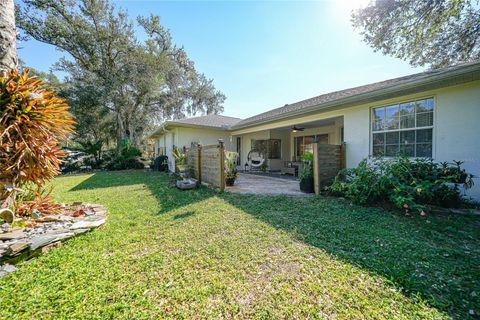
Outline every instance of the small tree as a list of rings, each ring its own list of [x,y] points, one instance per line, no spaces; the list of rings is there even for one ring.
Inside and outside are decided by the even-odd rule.
[[[67,138],[73,131],[74,122],[63,99],[56,97],[54,93],[46,91],[44,82],[28,75],[28,69],[20,73],[15,70],[11,70],[6,74],[0,76],[0,181],[8,182],[8,186],[0,191],[0,200],[4,199],[1,207],[10,207],[14,205],[15,193],[11,190],[30,184],[37,186],[37,190],[41,190],[45,183],[60,173],[60,158],[65,155],[58,144]]]

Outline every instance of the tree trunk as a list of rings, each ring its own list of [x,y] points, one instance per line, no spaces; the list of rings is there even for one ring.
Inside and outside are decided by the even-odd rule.
[[[0,66],[0,70],[8,70],[17,66],[16,43],[16,34],[15,19],[14,0],[0,0]]]
[[[116,119],[117,121],[117,153],[120,149],[122,141],[126,138],[126,134],[125,127],[122,116],[121,115],[121,111],[117,109],[116,111],[117,115]]]

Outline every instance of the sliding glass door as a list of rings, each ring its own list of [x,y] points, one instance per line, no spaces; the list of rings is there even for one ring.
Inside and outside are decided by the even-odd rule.
[[[302,155],[306,153],[313,153],[313,143],[314,143],[316,139],[321,144],[328,144],[328,134],[322,134],[320,135],[316,135],[300,136],[294,137],[294,154],[295,160],[299,160],[301,156]]]

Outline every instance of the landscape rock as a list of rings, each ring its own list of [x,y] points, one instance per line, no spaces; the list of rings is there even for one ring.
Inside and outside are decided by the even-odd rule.
[[[193,179],[184,179],[182,180],[177,180],[176,183],[177,188],[181,189],[182,190],[189,190],[195,188],[197,185],[197,181]]]
[[[46,253],[53,249],[61,246],[62,244],[62,242],[61,241],[57,241],[49,244],[41,248],[41,252],[44,253]]]
[[[55,235],[37,235],[39,236],[35,236],[30,239],[30,250],[32,250],[32,251],[44,246],[54,241],[58,237]]]
[[[20,241],[22,242],[18,241],[20,242],[16,242],[10,245],[7,250],[6,253],[8,256],[12,256],[16,255],[29,247],[29,243],[28,242]]]
[[[89,231],[105,223],[106,221],[106,209],[99,205],[88,205],[84,204],[81,209],[89,213],[77,217],[70,215],[42,216],[40,215],[34,220],[38,223],[25,227],[16,227],[12,229],[9,224],[0,225],[4,229],[9,232],[0,232],[0,260],[4,262],[15,261],[21,258],[34,255],[40,251],[45,252],[60,245],[65,240],[75,236]],[[75,207],[71,209],[77,210]]]
[[[56,222],[61,221],[61,218],[54,216],[43,216],[36,219],[34,220],[37,222],[43,223],[48,222]]]
[[[46,232],[46,235],[56,235],[65,233],[69,233],[71,232],[69,228],[57,227],[57,228]]]
[[[69,232],[65,233],[59,234],[56,235],[55,242],[57,241],[61,241],[72,237],[76,235],[75,234],[74,232]]]
[[[12,265],[8,264],[4,264],[6,265],[0,266],[0,278],[3,277],[8,274],[13,272],[17,271],[17,268]]]
[[[10,225],[7,223],[3,223],[1,226],[1,231],[4,232],[8,232],[10,228]]]
[[[79,228],[81,229],[77,229],[71,230],[76,234],[80,234],[85,233],[89,231],[90,231],[90,229],[84,228]]]
[[[88,220],[88,218],[84,220],[74,223],[70,228],[71,230],[78,229],[91,228],[95,228],[105,223],[107,219],[103,218],[92,220]]]
[[[2,233],[0,233],[0,240],[7,240],[23,238],[27,235],[22,231],[23,230],[18,229],[10,232]]]

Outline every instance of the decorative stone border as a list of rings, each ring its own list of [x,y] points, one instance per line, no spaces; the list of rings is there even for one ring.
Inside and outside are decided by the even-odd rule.
[[[0,268],[0,277],[8,273],[2,271],[8,263],[14,263],[20,260],[27,259],[33,256],[49,250],[54,247],[59,246],[61,242],[75,236],[89,231],[102,225],[106,222],[106,216],[107,210],[102,206],[97,204],[73,203],[70,207],[81,206],[85,212],[90,210],[89,215],[84,214],[78,217],[66,215],[48,215],[35,219],[39,224],[34,227],[17,227],[2,233],[0,230],[0,265],[5,264],[5,266]]]
[[[465,208],[446,208],[434,206],[431,207],[433,215],[434,214],[450,214],[463,215],[467,215],[480,216],[480,211],[479,209],[469,208],[471,209]]]

